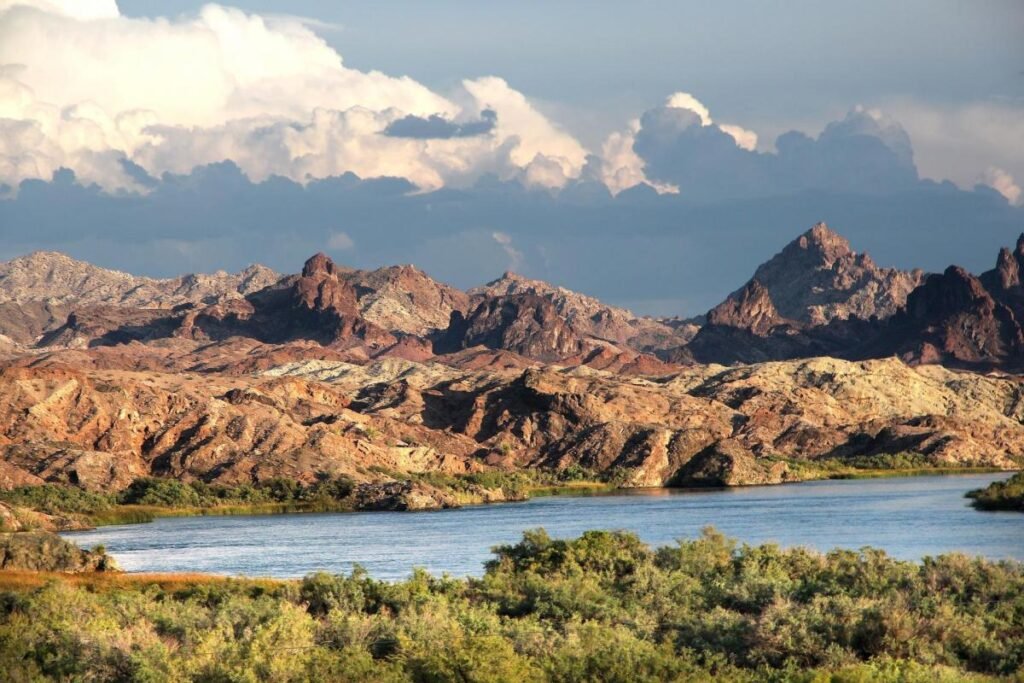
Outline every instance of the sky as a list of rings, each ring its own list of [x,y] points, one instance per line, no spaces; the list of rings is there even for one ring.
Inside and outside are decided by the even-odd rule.
[[[222,6],[179,0],[0,0],[0,259],[37,249],[56,249],[112,267],[154,275],[242,266],[255,260],[292,272],[306,255],[321,249],[358,268],[410,261],[457,286],[472,286],[512,268],[649,314],[700,314],[744,281],[755,266],[816,221],[825,220],[885,265],[938,271],[953,260],[977,271],[990,267],[999,248],[1024,229],[1024,8],[1020,0],[909,0],[899,3],[584,1],[522,2],[249,0]]]

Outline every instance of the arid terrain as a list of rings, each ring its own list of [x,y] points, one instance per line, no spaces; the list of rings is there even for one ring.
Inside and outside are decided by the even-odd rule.
[[[109,493],[148,476],[234,485],[284,478],[308,484],[335,475],[378,487],[400,484],[404,475],[434,472],[454,476],[491,471],[578,469],[626,486],[776,484],[820,475],[831,467],[901,456],[924,466],[1017,469],[1024,460],[1024,385],[1017,373],[1024,364],[1024,237],[999,253],[994,269],[976,276],[954,265],[939,275],[882,268],[821,223],[788,244],[720,305],[692,320],[645,318],[566,289],[510,273],[466,293],[438,282],[411,265],[366,272],[344,268],[321,253],[310,258],[296,275],[279,275],[266,268],[157,280],[102,269],[55,253],[34,253],[0,265],[0,488],[51,482]],[[418,507],[449,504],[442,492],[417,484]]]

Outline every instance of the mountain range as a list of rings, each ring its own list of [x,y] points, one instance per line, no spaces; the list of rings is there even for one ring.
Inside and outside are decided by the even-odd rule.
[[[308,482],[329,473],[384,484],[402,472],[467,473],[490,469],[582,467],[597,472],[617,471],[626,485],[774,483],[806,477],[802,463],[908,453],[934,464],[1015,468],[1024,456],[1024,388],[1017,374],[1024,365],[1024,236],[998,254],[994,268],[976,276],[954,265],[938,275],[880,267],[822,223],[788,243],[724,301],[697,319],[639,317],[588,296],[512,273],[467,292],[451,288],[408,264],[366,271],[342,267],[323,254],[312,255],[297,274],[282,275],[256,264],[237,274],[188,275],[163,281],[107,270],[55,253],[39,252],[0,264],[0,487],[55,481],[96,489],[124,488],[139,476],[154,475],[232,483],[287,477]]]
[[[1019,369],[1024,360],[1024,338],[1020,322],[1024,317],[1024,234],[1013,249],[1001,249],[993,269],[976,276],[954,265],[939,275],[880,267],[822,223],[805,232],[756,269],[751,279],[702,317],[690,320],[644,318],[576,292],[511,273],[466,293],[436,281],[411,265],[367,271],[343,268],[321,253],[310,258],[297,275],[281,275],[256,264],[239,273],[192,274],[163,281],[107,270],[53,252],[38,252],[0,265],[0,338],[8,349],[34,353],[176,339],[220,343],[244,338],[266,344],[314,342],[330,353],[352,360],[394,356],[415,359],[453,357],[474,347],[512,364],[551,363],[622,369],[648,374],[663,365],[748,363],[829,355],[854,360],[897,356],[911,363],[939,363],[954,367]]]

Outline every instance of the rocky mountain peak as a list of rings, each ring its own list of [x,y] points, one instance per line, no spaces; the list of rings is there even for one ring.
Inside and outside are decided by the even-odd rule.
[[[915,290],[908,299],[907,310],[912,317],[921,318],[931,318],[958,314],[965,310],[972,309],[981,302],[989,303],[992,299],[980,280],[960,266],[950,266],[940,275],[933,275],[928,278],[925,285]]]
[[[824,222],[819,222],[788,245],[785,249],[793,251],[797,249],[801,250],[814,260],[824,266],[829,267],[838,260],[852,257],[856,255],[848,240],[829,228]]]
[[[501,278],[469,291],[474,301],[481,301],[488,298],[521,295],[531,295],[546,300],[577,335],[620,344],[627,344],[638,350],[647,352],[653,349],[674,347],[686,342],[693,336],[652,319],[639,318],[626,309],[609,305],[593,297],[539,280],[531,279],[508,270]]]
[[[465,317],[460,311],[453,311],[448,329],[434,348],[448,352],[477,346],[512,351],[526,357],[549,362],[560,360],[582,352],[586,346],[583,338],[564,320],[550,300],[531,292],[483,298]]]
[[[355,289],[351,284],[338,278],[338,269],[332,260],[323,253],[317,253],[305,262],[301,275],[294,284],[293,295],[301,307],[317,311],[330,311],[340,316],[358,316],[359,314]]]
[[[386,329],[406,334],[427,335],[447,327],[452,311],[466,312],[469,307],[469,296],[464,292],[435,280],[421,270],[411,265],[383,267],[373,271],[351,271],[341,276],[355,287],[361,312],[366,319]]]
[[[322,252],[318,252],[307,260],[303,266],[302,277],[332,276],[337,277],[337,269],[332,259]]]
[[[923,275],[919,271],[910,272],[878,267],[868,255],[853,252],[849,241],[820,222],[785,246],[779,253],[756,269],[753,278],[767,289],[780,315],[785,318],[813,325],[824,325],[833,320],[882,318],[890,317],[905,304],[907,295],[921,282]],[[729,298],[738,297],[743,290],[737,290]]]

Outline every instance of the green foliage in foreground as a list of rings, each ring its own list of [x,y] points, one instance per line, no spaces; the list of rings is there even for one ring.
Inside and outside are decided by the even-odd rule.
[[[979,509],[990,510],[1010,510],[1024,512],[1024,472],[1013,475],[1009,480],[994,482],[987,487],[969,492],[967,496],[973,499],[973,505]]]
[[[137,580],[90,587],[57,580],[40,588],[0,591],[0,669],[11,680],[267,681],[656,681],[669,680],[884,681],[987,680],[989,676],[1019,677],[1024,655],[1024,565],[950,555],[914,563],[895,561],[878,550],[838,551],[825,555],[773,546],[742,547],[710,530],[700,539],[654,550],[627,533],[591,532],[573,541],[557,541],[536,530],[514,546],[500,547],[482,579],[435,578],[419,571],[401,583],[378,582],[357,571],[348,577],[317,574],[297,582],[218,580],[165,584]]]

